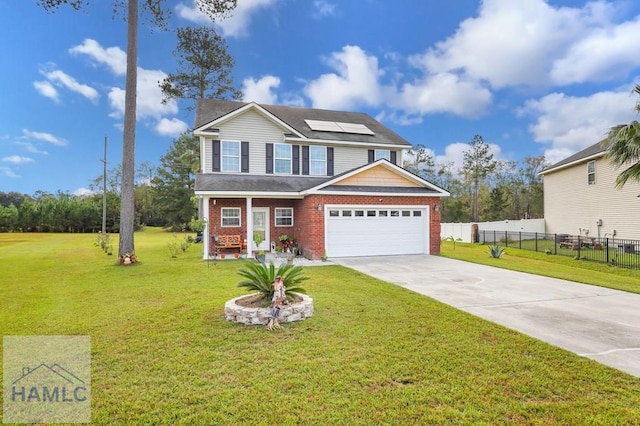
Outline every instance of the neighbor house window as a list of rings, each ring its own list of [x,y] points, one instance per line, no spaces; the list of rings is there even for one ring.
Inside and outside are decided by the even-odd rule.
[[[221,143],[221,171],[226,172],[240,172],[240,142],[236,141],[223,140]]]
[[[327,172],[327,154],[326,147],[316,146],[310,146],[309,151],[310,175],[326,176]]]
[[[284,174],[292,174],[292,146],[287,144],[274,144],[274,169],[275,173]]]
[[[293,208],[275,208],[275,226],[293,226]]]
[[[221,227],[237,227],[241,226],[241,208],[221,208]]]
[[[588,176],[588,185],[595,184],[595,160],[594,160],[587,162]]]
[[[390,150],[375,150],[375,159],[376,161],[380,159],[385,159],[389,161],[391,161],[391,155]]]

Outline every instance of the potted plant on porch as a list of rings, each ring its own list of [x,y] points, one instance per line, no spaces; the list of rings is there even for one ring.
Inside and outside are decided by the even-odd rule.
[[[255,244],[255,248],[258,248],[260,245],[264,240],[263,236],[262,235],[259,231],[254,231],[253,238]],[[264,263],[265,261],[265,254],[264,250],[260,250],[256,252],[256,258],[260,263]]]

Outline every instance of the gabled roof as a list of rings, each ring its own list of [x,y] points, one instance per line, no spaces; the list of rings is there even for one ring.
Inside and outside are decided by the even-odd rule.
[[[607,147],[600,142],[597,143],[582,150],[542,170],[539,174],[543,175],[547,173],[552,172],[597,158],[604,156],[605,152],[607,151]]]
[[[214,123],[222,118],[244,109],[252,105],[257,109],[268,112],[278,124],[284,124],[293,130],[293,136],[305,139],[335,141],[360,142],[368,144],[391,145],[411,148],[411,143],[389,129],[367,114],[358,112],[349,112],[307,108],[303,108],[232,101],[208,99],[200,99],[197,104],[195,129],[204,130],[210,125],[215,127]],[[339,132],[332,132],[312,130],[305,120],[312,120],[360,124],[364,125],[374,133],[374,135]]]
[[[364,192],[377,193],[381,192],[409,194],[428,194],[442,196],[449,196],[450,194],[445,190],[415,174],[408,171],[385,159],[381,159],[374,162],[351,170],[330,178],[323,182],[305,191],[305,194],[328,192],[334,191],[339,192],[349,192],[360,193]],[[383,167],[417,184],[417,187],[395,187],[385,186],[341,185],[340,182],[350,177],[376,167]]]

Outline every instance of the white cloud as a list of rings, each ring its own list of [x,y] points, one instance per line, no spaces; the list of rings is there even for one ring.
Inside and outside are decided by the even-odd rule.
[[[175,129],[182,127],[186,129],[186,125],[179,120],[162,118],[167,115],[175,115],[178,111],[177,101],[173,100],[163,103],[163,96],[159,84],[168,74],[160,70],[151,70],[137,67],[137,92],[136,107],[137,120],[149,118],[157,120],[156,130],[164,135],[174,135]],[[82,44],[69,49],[72,54],[83,54],[89,56],[95,63],[105,66],[118,76],[126,76],[126,53],[118,47],[104,47],[94,40],[90,39],[85,39]],[[125,89],[121,87],[112,87],[107,95],[112,112],[108,115],[119,120],[124,116],[125,102]]]
[[[13,156],[7,156],[2,158],[2,161],[14,164],[24,164],[34,162],[32,158],[15,155],[11,155]]]
[[[7,167],[0,166],[0,175],[11,178],[20,178],[21,176],[17,174],[11,169]]]
[[[32,143],[28,141],[20,141],[16,142],[16,144],[21,146],[28,152],[36,154],[48,155],[48,152],[40,149],[38,148]]]
[[[477,117],[483,114],[492,102],[492,94],[488,89],[483,87],[476,81],[450,73],[442,73],[429,76],[423,80],[412,83],[406,83],[402,88],[395,106],[400,108],[410,114],[418,114],[422,115],[430,113],[448,112],[465,117]]]
[[[313,16],[317,19],[321,18],[335,15],[336,11],[336,4],[325,0],[314,0],[313,5],[315,11]]]
[[[95,103],[99,97],[97,90],[87,85],[79,83],[72,77],[60,70],[54,70],[52,71],[42,71],[41,73],[51,82],[59,86],[65,87],[70,90],[80,94]]]
[[[339,109],[351,109],[360,104],[376,106],[382,102],[382,90],[379,84],[378,78],[382,74],[378,67],[378,59],[374,56],[368,55],[360,47],[347,45],[339,52],[334,52],[326,61],[329,66],[334,69],[337,73],[324,74],[308,83],[304,88],[304,92],[311,100],[314,108]]]
[[[598,29],[573,45],[568,51],[565,56],[555,61],[551,70],[551,77],[556,84],[584,83],[590,81],[605,81],[620,77],[624,77],[636,67],[640,66],[640,57],[637,53],[640,49],[640,18],[636,18],[636,20],[624,23],[616,27]]]
[[[118,47],[112,47],[104,48],[96,41],[92,39],[85,39],[82,44],[73,47],[68,51],[73,54],[83,54],[88,56],[98,64],[105,65],[113,72],[117,75],[126,75],[126,52]]]
[[[435,156],[435,162],[438,164],[444,164],[450,162],[454,164],[453,170],[452,171],[457,174],[458,170],[462,168],[464,156],[464,152],[469,149],[469,143],[457,142],[448,145],[445,149],[444,154]]]
[[[175,118],[167,119],[169,118],[163,118],[158,121],[155,129],[158,134],[165,136],[176,137],[188,130],[188,126],[185,122]]]
[[[535,123],[531,125],[529,130],[533,135],[535,141],[550,145],[545,154],[548,162],[554,163],[570,155],[603,139],[610,128],[614,125],[631,121],[636,115],[633,110],[634,100],[632,94],[628,91],[606,91],[583,97],[568,96],[562,93],[553,93],[536,100],[529,100],[519,112],[523,114],[528,114],[536,117]]]
[[[413,59],[422,64],[429,73],[454,72],[465,74],[473,79],[488,81],[495,88],[522,85],[542,85],[551,83],[549,72],[554,61],[561,57],[576,43],[581,41],[597,28],[608,26],[615,9],[612,4],[600,1],[588,3],[581,9],[565,7],[554,8],[544,0],[485,0],[480,4],[478,16],[464,20],[454,35],[441,42],[421,56]]]
[[[65,139],[55,136],[49,133],[33,131],[26,129],[22,129],[22,132],[25,137],[49,143],[53,145],[60,146],[65,146],[69,143]]]
[[[274,76],[266,75],[257,80],[251,77],[244,80],[242,85],[243,101],[248,102],[255,101],[253,102],[268,104],[276,104],[278,95],[273,91],[278,88],[280,84],[280,79]]]
[[[83,187],[79,187],[81,188],[78,188],[72,192],[73,195],[78,196],[90,195],[95,194],[95,192],[89,189]]]
[[[50,82],[46,81],[35,81],[33,84],[34,87],[40,94],[53,100],[57,103],[59,102],[59,98],[58,93],[56,89]]]
[[[215,22],[215,24],[222,30],[224,37],[237,37],[246,36],[253,16],[260,8],[265,8],[276,3],[277,0],[239,0],[235,9],[226,17]],[[181,3],[176,6],[176,11],[179,16],[184,19],[200,25],[208,25],[212,24],[211,18],[199,11],[196,0],[192,0],[191,7]]]
[[[158,82],[163,80],[167,74],[159,70],[147,70],[142,68],[138,68],[137,101],[137,120],[150,117],[160,120],[161,116],[177,114],[178,110],[177,101],[171,100],[164,104],[162,102],[163,96],[160,88]],[[113,110],[110,116],[117,118],[123,117],[125,104],[125,89],[118,87],[112,87],[108,95],[108,99]]]

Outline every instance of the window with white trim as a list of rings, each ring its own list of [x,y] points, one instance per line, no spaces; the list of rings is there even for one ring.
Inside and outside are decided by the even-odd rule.
[[[222,140],[221,143],[221,172],[240,172],[240,141]]]
[[[275,226],[293,226],[293,208],[275,208]]]
[[[309,146],[309,169],[310,175],[326,176],[327,172],[327,152],[326,147],[322,146]]]
[[[241,208],[221,208],[221,227],[237,227],[241,226]]]
[[[390,150],[380,150],[376,149],[375,151],[375,155],[374,160],[385,159],[389,161],[391,161],[391,155]]]
[[[596,179],[595,172],[595,160],[594,160],[587,162],[588,185],[592,185],[596,183],[595,177]]]
[[[292,174],[292,146],[288,144],[274,144],[274,172],[280,174]]]

